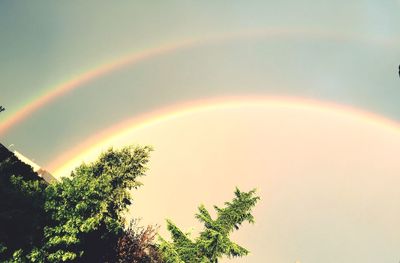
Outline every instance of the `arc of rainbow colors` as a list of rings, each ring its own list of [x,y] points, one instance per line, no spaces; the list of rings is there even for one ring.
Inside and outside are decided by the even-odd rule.
[[[83,86],[87,83],[110,73],[114,71],[129,65],[133,65],[145,60],[183,49],[191,48],[202,45],[213,44],[245,38],[284,37],[310,37],[342,41],[346,40],[351,41],[360,41],[364,43],[375,44],[390,46],[398,44],[400,40],[374,39],[364,39],[352,34],[348,34],[336,32],[329,32],[315,29],[293,28],[270,28],[268,29],[262,29],[233,33],[227,33],[220,35],[213,35],[201,38],[191,38],[165,44],[154,48],[150,48],[137,52],[132,53],[108,63],[102,65],[83,73],[72,79],[53,87],[44,94],[36,98],[24,106],[12,113],[7,114],[5,120],[0,125],[0,134],[6,133],[10,128],[23,120],[31,114],[65,94],[73,90]]]
[[[202,112],[223,109],[235,108],[254,105],[263,106],[268,106],[287,107],[295,109],[307,109],[351,117],[355,120],[362,120],[400,134],[400,124],[394,121],[373,113],[342,105],[303,98],[248,96],[243,96],[239,97],[228,97],[187,102],[165,108],[130,119],[124,121],[90,138],[80,145],[68,151],[53,161],[48,166],[49,170],[53,171],[53,175],[59,178],[68,174],[78,165],[88,158],[92,159],[107,147],[111,147],[112,143],[126,137],[136,131],[179,118]]]

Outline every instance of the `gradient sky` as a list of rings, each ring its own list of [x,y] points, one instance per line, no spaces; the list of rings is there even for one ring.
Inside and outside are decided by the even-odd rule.
[[[42,164],[47,164],[56,155],[95,132],[133,115],[186,100],[227,95],[255,94],[300,96],[326,100],[352,105],[396,119],[400,119],[400,108],[398,104],[400,89],[397,68],[400,58],[400,31],[399,1],[255,1],[249,3],[245,1],[203,1],[199,2],[171,1],[167,3],[133,2],[113,3],[90,1],[55,3],[51,1],[38,3],[7,1],[0,1],[0,72],[1,102],[8,110],[1,115],[2,119],[16,112],[20,107],[59,84],[71,79],[86,71],[134,52],[192,38],[205,39],[214,36],[264,29],[283,29],[319,31],[329,35],[343,35],[339,38],[304,35],[258,38],[245,38],[214,44],[206,44],[156,57],[130,67],[126,67],[86,84],[81,88],[69,93],[33,114],[2,137],[4,144],[12,144]]]
[[[221,204],[232,197],[232,189],[238,185],[243,191],[256,187],[262,199],[255,209],[256,225],[248,226],[233,235],[236,241],[248,247],[252,253],[245,259],[239,259],[235,262],[293,262],[298,258],[301,262],[354,263],[395,262],[398,257],[400,208],[399,204],[400,166],[398,160],[400,153],[400,125],[345,108],[303,101],[254,98],[235,101],[227,101],[198,104],[197,106],[156,115],[165,117],[153,119],[138,127],[136,120],[100,140],[94,148],[84,146],[83,154],[55,175],[66,173],[81,162],[94,160],[99,153],[111,146],[120,146],[136,142],[153,145],[156,150],[152,155],[149,174],[141,180],[144,184],[143,188],[134,192],[132,217],[142,217],[143,223],[162,224],[161,235],[167,236],[163,223],[166,216],[185,229],[195,234],[201,227],[193,217],[196,207],[202,202],[212,209],[212,204]]]
[[[37,2],[0,0],[0,105],[6,106],[6,111],[0,114],[0,123],[14,116],[25,106],[62,84],[75,79],[87,72],[144,51],[191,41],[196,43],[151,56],[139,62],[125,65],[91,80],[56,98],[11,127],[0,138],[1,142],[7,146],[13,144],[16,149],[45,167],[73,148],[79,147],[86,140],[126,120],[181,103],[205,99],[248,96],[304,98],[347,106],[376,114],[400,122],[400,80],[397,73],[400,60],[400,1],[343,1],[172,1],[155,3],[148,1],[115,2],[99,1]],[[384,132],[372,140],[378,142],[387,138]],[[379,163],[379,172],[385,171],[385,163]],[[386,143],[376,148],[391,149]],[[160,138],[153,136],[155,147]],[[306,127],[310,128],[322,125],[315,123]],[[210,197],[207,202],[214,203]]]

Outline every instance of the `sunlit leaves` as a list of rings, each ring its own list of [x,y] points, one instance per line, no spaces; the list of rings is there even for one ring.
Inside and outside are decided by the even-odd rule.
[[[53,226],[46,227],[45,236],[47,241],[46,248],[49,262],[58,262],[58,260],[67,260],[91,254],[89,241],[94,238],[100,244],[117,240],[118,236],[122,233],[124,225],[123,213],[131,202],[130,190],[136,188],[141,185],[136,180],[138,176],[143,176],[147,169],[147,164],[151,147],[126,147],[118,151],[111,148],[102,154],[97,161],[89,164],[83,164],[76,169],[69,178],[65,178],[59,183],[49,186],[46,190],[46,198],[45,208],[55,222]],[[108,244],[110,251],[114,248]]]

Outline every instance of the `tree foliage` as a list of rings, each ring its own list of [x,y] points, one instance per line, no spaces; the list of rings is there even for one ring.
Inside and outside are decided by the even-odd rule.
[[[138,220],[132,220],[129,226],[121,237],[118,242],[117,250],[117,254],[116,258],[115,263],[159,263],[163,262],[160,254],[155,243],[155,238],[157,234],[157,228],[153,227],[154,226],[140,227],[138,224]]]
[[[44,210],[45,189],[47,185],[45,181],[38,177],[31,167],[23,163],[11,152],[7,148],[0,144],[0,261],[2,262],[11,257],[14,253],[16,258],[22,257],[34,248],[41,246],[43,237],[43,227],[47,224],[49,219]]]
[[[50,262],[70,261],[83,262],[107,262],[115,256],[116,246],[118,239],[123,234],[124,222],[123,213],[131,203],[130,190],[141,185],[136,179],[145,173],[151,147],[126,147],[120,150],[110,149],[101,155],[96,162],[89,164],[83,164],[74,171],[69,178],[64,178],[61,183],[50,185],[46,190],[46,198],[45,209],[51,216],[54,224],[45,228],[45,244],[46,259]]]
[[[126,227],[125,214],[131,202],[131,190],[137,188],[141,185],[138,178],[144,175],[147,169],[151,147],[130,146],[117,150],[111,148],[102,154],[95,162],[81,165],[72,172],[70,176],[49,185],[34,172],[31,167],[22,163],[0,143],[0,261],[12,263],[29,262],[97,262],[120,263],[216,263],[222,256],[234,257],[247,255],[248,251],[230,240],[229,235],[245,221],[253,223],[254,219],[251,210],[259,199],[254,190],[245,193],[236,188],[234,199],[222,208],[214,206],[217,216],[214,220],[204,205],[200,205],[196,218],[204,224],[204,229],[194,241],[188,234],[183,232],[171,221],[166,222],[172,237],[171,243],[160,237],[159,242],[155,242],[156,229],[150,226],[142,228],[133,223]]]
[[[170,220],[167,221],[167,226],[172,238],[171,242],[161,238],[161,242],[159,247],[164,259],[166,263],[180,263],[184,262],[203,263],[216,263],[222,256],[233,257],[240,257],[248,254],[249,251],[230,240],[229,236],[234,230],[238,230],[241,224],[246,221],[250,223],[254,223],[254,218],[251,211],[259,199],[254,190],[247,192],[242,192],[236,188],[234,199],[230,202],[226,202],[224,208],[214,207],[217,213],[217,218],[213,219],[203,204],[198,207],[199,212],[195,215],[197,219],[204,224],[204,228],[196,239],[192,240],[189,234],[182,231]]]

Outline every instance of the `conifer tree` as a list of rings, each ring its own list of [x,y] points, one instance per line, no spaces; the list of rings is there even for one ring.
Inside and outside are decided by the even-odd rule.
[[[230,240],[229,236],[234,230],[238,230],[241,224],[246,221],[250,223],[254,223],[254,217],[250,212],[260,198],[256,194],[254,189],[248,192],[242,192],[236,188],[234,199],[230,202],[226,202],[224,208],[214,207],[217,213],[217,218],[213,219],[203,204],[198,207],[199,212],[195,215],[197,219],[204,224],[204,228],[196,239],[192,240],[189,234],[183,232],[170,220],[167,221],[167,227],[171,235],[172,241],[170,242],[160,237],[159,248],[166,263],[217,263],[220,258],[224,256],[231,257],[241,257],[247,255],[249,251]]]

